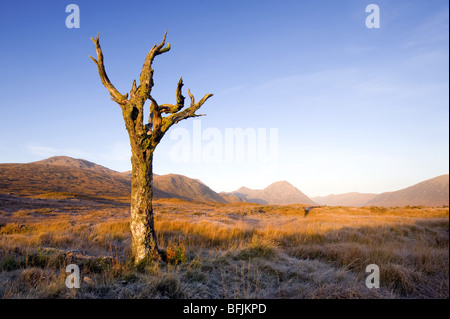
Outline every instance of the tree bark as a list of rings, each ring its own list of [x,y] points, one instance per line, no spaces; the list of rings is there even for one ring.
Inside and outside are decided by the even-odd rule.
[[[170,127],[182,120],[204,115],[194,113],[214,94],[206,94],[197,104],[193,95],[188,91],[191,102],[190,106],[183,110],[185,98],[181,91],[183,84],[181,77],[178,83],[176,91],[176,105],[166,104],[158,105],[151,95],[151,90],[154,85],[152,64],[155,57],[170,50],[170,44],[165,45],[166,33],[160,45],[155,44],[147,55],[139,79],[139,86],[134,79],[130,93],[121,94],[110,81],[105,70],[104,61],[98,34],[95,39],[91,38],[96,47],[97,59],[90,57],[97,66],[102,83],[110,93],[111,97],[121,108],[125,125],[129,135],[132,154],[131,160],[132,164],[131,218],[130,224],[132,235],[132,253],[136,264],[148,257],[159,258],[159,252],[156,233],[154,226],[154,217],[152,207],[152,198],[153,194],[152,185],[153,174],[152,169],[153,153],[156,147]],[[151,100],[148,123],[144,124],[143,109],[146,100]],[[171,114],[163,118],[162,114]]]
[[[131,202],[131,208],[130,225],[132,236],[132,254],[137,262],[149,255],[156,257],[158,254],[158,247],[157,238],[154,226],[154,216],[152,206],[152,196],[153,198],[152,181],[153,176],[152,169],[153,151],[149,151],[146,157],[136,155],[143,152],[135,149],[132,153],[132,179]]]

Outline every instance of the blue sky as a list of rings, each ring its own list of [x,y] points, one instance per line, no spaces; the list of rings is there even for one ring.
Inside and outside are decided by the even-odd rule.
[[[200,118],[202,129],[214,128],[224,132],[226,128],[278,128],[278,159],[275,165],[245,162],[217,163],[194,162],[174,163],[168,155],[177,141],[170,138],[170,130],[155,152],[154,169],[157,174],[176,173],[200,179],[216,191],[232,191],[244,185],[253,188],[262,188],[277,180],[287,180],[309,196],[343,193],[352,191],[376,193],[395,190],[449,172],[449,64],[449,31],[448,2],[439,0],[341,1],[196,1],[2,1],[0,5],[0,109],[0,162],[30,162],[56,155],[65,155],[89,160],[119,171],[131,170],[129,143],[119,108],[101,84],[96,68],[87,55],[96,55],[90,38],[99,32],[109,78],[122,93],[129,91],[133,80],[138,78],[146,54],[167,30],[172,49],[154,60],[155,84],[152,94],[160,103],[174,103],[177,79],[183,75],[186,96],[189,87],[198,100],[206,93],[215,93],[200,110],[208,115]],[[67,29],[65,7],[72,2],[80,7],[80,29]],[[367,29],[365,8],[372,2],[380,7],[380,29]],[[176,126],[193,132],[194,123],[190,118]]]

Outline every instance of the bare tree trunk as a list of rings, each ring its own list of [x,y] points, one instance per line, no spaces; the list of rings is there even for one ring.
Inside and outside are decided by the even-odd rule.
[[[121,107],[125,125],[129,135],[132,154],[131,220],[130,224],[132,235],[132,251],[135,263],[139,263],[148,255],[154,258],[159,258],[156,231],[155,233],[152,205],[152,182],[153,174],[152,169],[153,153],[156,147],[170,127],[182,120],[204,115],[194,113],[214,94],[207,94],[197,103],[192,93],[188,90],[191,102],[189,107],[183,110],[185,98],[182,94],[183,80],[179,80],[176,90],[176,104],[163,104],[159,105],[151,95],[151,90],[154,85],[152,64],[155,57],[170,50],[170,44],[165,45],[166,33],[163,40],[159,45],[155,44],[147,55],[139,79],[139,86],[134,79],[130,93],[124,95],[119,92],[110,81],[106,73],[103,61],[103,57],[98,34],[95,39],[91,38],[96,47],[97,59],[91,58],[97,66],[101,81],[110,93],[112,99]],[[151,101],[150,105],[148,122],[144,123],[143,110],[144,105],[147,100]]]
[[[153,179],[152,169],[153,151],[148,151],[148,157],[136,156],[134,150],[132,157],[132,179],[131,202],[131,217],[130,224],[132,235],[132,251],[134,258],[138,261],[142,260],[148,255],[157,256],[158,252],[158,246],[156,234],[154,226],[154,216],[152,206],[152,198],[153,194],[152,185],[152,177]]]

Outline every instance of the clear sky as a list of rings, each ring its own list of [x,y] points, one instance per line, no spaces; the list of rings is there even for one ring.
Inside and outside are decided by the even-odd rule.
[[[167,30],[171,51],[156,58],[153,95],[161,103],[174,103],[177,80],[183,75],[186,96],[189,87],[198,100],[206,93],[215,93],[199,111],[208,114],[197,122],[189,119],[176,126],[189,130],[194,140],[194,123],[201,124],[202,130],[213,128],[223,133],[228,128],[278,129],[277,161],[273,166],[258,162],[193,161],[178,163],[169,156],[178,141],[170,137],[173,126],[155,152],[154,169],[157,174],[176,173],[199,179],[216,191],[231,191],[243,186],[261,189],[275,181],[287,180],[309,196],[343,193],[352,191],[377,193],[400,189],[449,171],[449,3],[443,0],[299,1],[222,1],[216,0],[174,1],[16,1],[0,1],[0,162],[32,162],[56,155],[64,155],[86,159],[119,171],[131,170],[129,142],[119,107],[109,98],[109,94],[101,84],[96,67],[87,55],[95,55],[95,48],[90,38],[99,32],[109,78],[122,93],[129,91],[133,80],[138,78],[146,54]],[[80,28],[67,29],[65,8],[72,2],[80,7]],[[380,28],[367,28],[365,7],[373,2],[380,8]]]

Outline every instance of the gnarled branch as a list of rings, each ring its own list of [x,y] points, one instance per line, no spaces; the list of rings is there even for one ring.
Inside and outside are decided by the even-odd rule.
[[[103,55],[99,41],[99,33],[96,38],[91,38],[96,47],[97,60],[91,56],[88,56],[97,64],[99,74],[102,82],[109,92],[113,101],[117,102],[121,106],[125,104],[128,98],[128,94],[122,95],[114,86],[110,81],[107,75],[103,61]]]
[[[161,113],[170,114],[175,113],[181,110],[184,106],[185,97],[182,94],[183,81],[181,77],[180,79],[177,86],[176,95],[177,99],[177,103],[176,105],[168,104],[163,104],[159,106],[159,111],[160,109]]]
[[[133,100],[137,91],[136,82],[136,80],[133,80],[132,88],[130,92],[130,100]]]
[[[165,45],[167,33],[166,31],[162,43],[154,45],[147,55],[140,76],[140,82],[138,87],[134,79],[131,89],[129,93],[130,99],[128,99],[128,94],[122,95],[111,83],[106,73],[103,61],[103,56],[99,41],[99,34],[95,39],[91,38],[96,46],[97,59],[90,58],[96,63],[102,82],[111,94],[111,98],[123,108],[125,123],[130,135],[138,139],[146,139],[150,138],[152,143],[147,146],[154,149],[169,128],[180,121],[189,118],[202,116],[205,114],[198,114],[194,113],[214,94],[207,94],[196,104],[195,99],[189,89],[188,92],[191,102],[189,107],[183,110],[184,106],[185,98],[182,93],[183,81],[182,77],[178,82],[176,92],[176,104],[163,104],[159,105],[150,93],[153,86],[153,70],[151,67],[155,57],[170,50],[170,44]],[[151,100],[150,105],[148,123],[143,125],[143,107],[146,100]],[[171,114],[166,117],[162,117],[162,114]]]
[[[160,130],[164,133],[174,124],[175,124],[182,120],[189,118],[202,116],[205,114],[197,114],[195,113],[209,98],[213,96],[213,94],[206,94],[199,102],[195,103],[195,99],[192,93],[188,89],[188,93],[191,100],[191,106],[186,109],[182,111],[173,114],[163,119],[163,124]]]
[[[153,85],[153,71],[151,67],[154,57],[170,50],[170,44],[166,45],[168,46],[164,48],[167,32],[166,30],[163,40],[159,45],[155,44],[152,48],[147,55],[144,63],[142,69],[140,76],[140,85],[146,91],[146,95],[150,95],[151,88]]]

